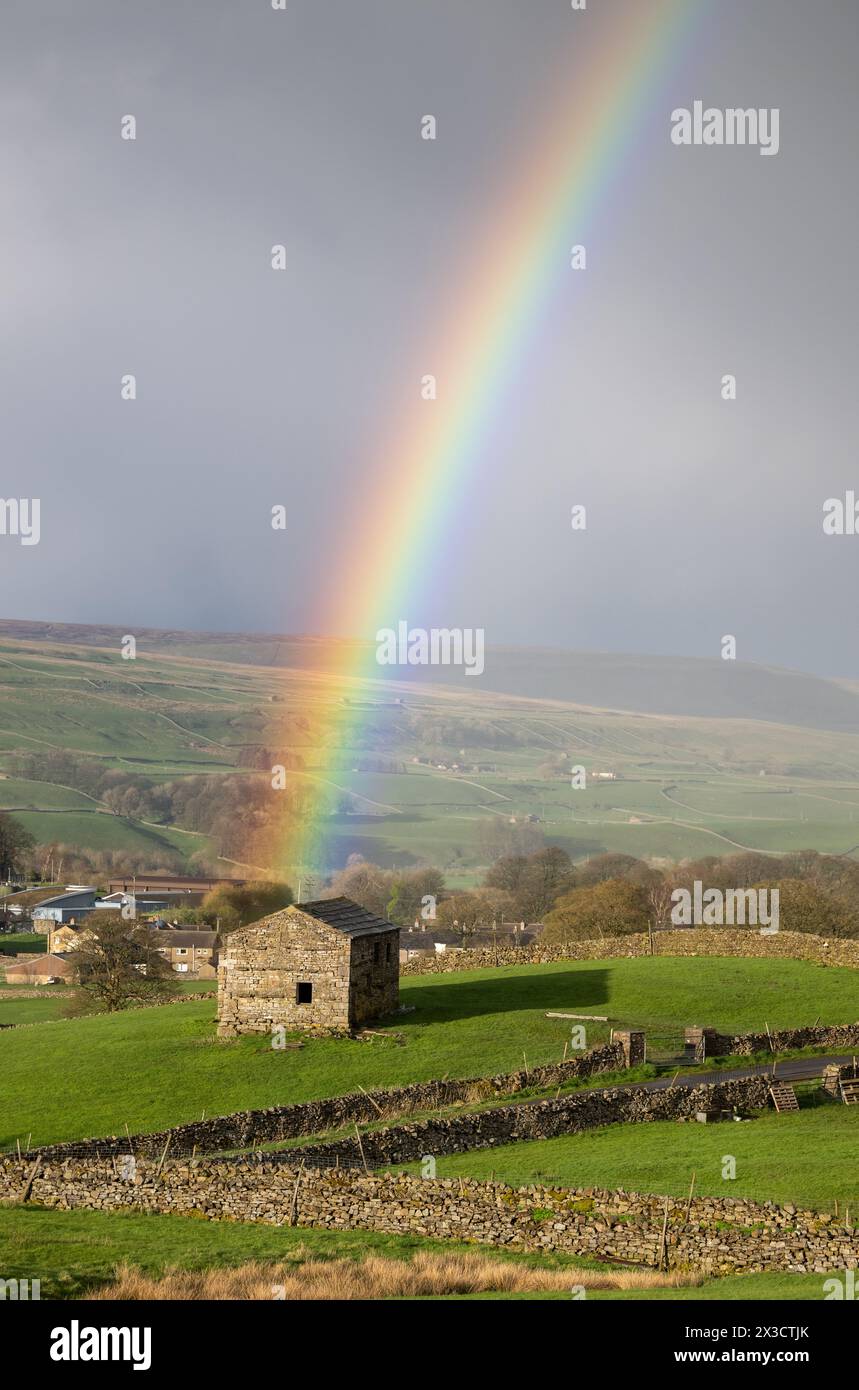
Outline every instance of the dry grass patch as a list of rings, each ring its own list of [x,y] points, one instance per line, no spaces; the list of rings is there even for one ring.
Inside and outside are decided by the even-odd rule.
[[[410,1262],[374,1256],[361,1260],[309,1260],[298,1266],[253,1262],[231,1269],[169,1270],[160,1278],[150,1278],[128,1263],[116,1267],[115,1283],[93,1295],[102,1299],[153,1300],[366,1300],[459,1295],[489,1292],[564,1292],[580,1286],[586,1289],[642,1289],[700,1285],[702,1276],[691,1273],[664,1274],[655,1271],[570,1269],[550,1270],[469,1254],[418,1253]]]

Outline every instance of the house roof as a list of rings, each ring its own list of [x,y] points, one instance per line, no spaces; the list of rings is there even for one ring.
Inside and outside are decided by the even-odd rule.
[[[295,909],[337,930],[348,938],[399,931],[399,927],[372,914],[353,901],[345,897],[337,897],[330,899],[318,900],[294,905]]]
[[[161,927],[153,929],[153,938],[158,947],[164,947],[168,949],[193,947],[202,948],[213,948],[217,941],[218,932],[211,930],[185,930]]]
[[[160,889],[116,890],[100,898],[98,903],[123,903],[128,900],[133,900],[146,903],[170,903],[175,906],[175,899],[192,906],[189,899],[200,899],[204,894],[190,890],[164,888]]]
[[[87,887],[65,892],[41,899],[37,905],[34,914],[38,913],[38,909],[54,907],[74,907],[78,900],[84,898],[90,898],[95,899],[96,893],[95,888]]]
[[[11,973],[33,975],[64,973],[71,973],[73,969],[73,963],[63,956],[45,953],[32,953],[28,960],[18,957],[13,964],[6,967],[7,979]]]

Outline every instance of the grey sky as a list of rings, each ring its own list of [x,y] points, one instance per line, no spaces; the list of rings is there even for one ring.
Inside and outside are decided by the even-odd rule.
[[[5,1],[0,49],[2,335],[3,497],[41,497],[41,544],[0,536],[1,613],[8,617],[285,632],[314,629],[320,573],[333,564],[356,517],[355,498],[409,392],[439,310],[456,324],[453,286],[488,229],[487,213],[521,175],[517,151],[537,120],[549,78],[568,59],[574,83],[613,25],[652,0],[592,0],[583,17],[562,0],[299,0],[275,14],[266,0]],[[859,538],[822,535],[822,501],[859,485],[855,277],[858,8],[854,0],[689,0],[701,13],[684,54],[655,88],[587,236],[589,268],[572,289],[564,271],[440,531],[420,610],[390,617],[486,628],[487,642],[717,656],[722,633],[737,634],[740,659],[859,677],[854,615]],[[668,138],[672,108],[705,104],[781,108],[781,150],[771,159],[752,149],[675,148]],[[269,509],[283,501],[295,519],[286,536],[270,531]],[[572,502],[588,504],[588,533],[573,536],[567,522]],[[119,400],[122,373],[137,374],[139,400]],[[435,145],[418,139],[424,112],[439,118]],[[738,402],[720,401],[720,378],[738,375]],[[269,269],[269,248],[286,243],[288,271]],[[137,142],[120,140],[120,117],[137,117]]]

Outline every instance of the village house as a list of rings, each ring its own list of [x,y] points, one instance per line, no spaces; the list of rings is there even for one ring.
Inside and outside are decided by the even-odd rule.
[[[49,953],[60,955],[67,953],[77,948],[83,938],[88,934],[86,928],[71,922],[66,924],[57,925],[49,924],[47,949]]]
[[[152,931],[152,939],[156,948],[176,973],[200,979],[214,979],[217,975],[218,953],[218,935],[216,931],[203,929],[184,929],[166,927]]]
[[[158,928],[152,927],[152,939],[155,946],[176,973],[202,979],[216,979],[218,955],[218,935],[215,930],[203,928],[175,928],[165,924]],[[48,949],[55,959],[66,958],[91,934],[89,926],[69,924],[49,928]],[[130,920],[128,924],[130,932],[136,924]]]
[[[395,1012],[399,1005],[399,928],[343,897],[291,906],[230,934],[222,948],[218,973],[218,1037],[257,1032],[268,1033],[277,1025],[299,1031],[346,1032],[374,1018]]]
[[[542,923],[502,922],[479,925],[463,930],[456,926],[443,928],[433,927],[415,918],[414,925],[403,930],[400,941],[399,957],[401,965],[413,960],[428,959],[431,955],[466,950],[495,950],[531,946],[536,942],[543,929]]]

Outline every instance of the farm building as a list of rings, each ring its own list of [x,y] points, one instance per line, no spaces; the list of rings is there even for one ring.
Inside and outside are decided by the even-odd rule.
[[[7,984],[32,985],[48,985],[61,982],[72,982],[74,975],[74,965],[64,957],[47,953],[18,954],[16,960],[5,967],[5,979]]]
[[[245,884],[245,879],[179,876],[167,874],[149,874],[141,873],[136,875],[128,874],[121,878],[111,878],[108,882],[108,894],[119,892],[132,894],[142,894],[166,891],[173,893],[194,893],[202,896],[216,888],[224,886],[241,886]]]
[[[218,1035],[222,1038],[250,1032],[270,1032],[275,1025],[302,1031],[345,1032],[373,1018],[396,1011],[399,1003],[399,928],[371,914],[347,898],[336,898],[294,905],[230,934],[221,951],[218,973]]]
[[[37,932],[48,932],[53,925],[62,925],[81,921],[94,909],[97,895],[95,887],[82,887],[41,900],[33,910],[32,915],[33,930]]]

